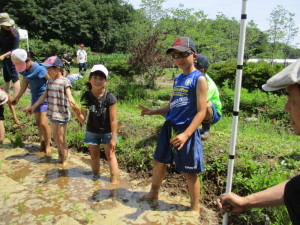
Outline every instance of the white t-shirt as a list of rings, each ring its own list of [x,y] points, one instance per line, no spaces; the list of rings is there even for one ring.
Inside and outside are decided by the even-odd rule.
[[[86,62],[86,58],[87,54],[85,50],[84,49],[80,49],[78,50],[77,51],[77,55],[79,64],[80,63],[85,63]]]

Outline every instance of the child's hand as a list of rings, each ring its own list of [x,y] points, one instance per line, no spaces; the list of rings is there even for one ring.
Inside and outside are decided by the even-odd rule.
[[[112,138],[109,144],[109,149],[111,149],[114,153],[116,146],[116,140],[112,140]]]
[[[23,110],[28,114],[33,114],[34,113],[34,109],[31,105],[30,107],[27,107]]]
[[[140,109],[141,109],[141,116],[148,115],[152,115],[153,114],[153,110],[150,109],[146,107],[139,105],[135,106]]]
[[[15,105],[19,102],[19,98],[15,98],[11,100],[11,104],[14,105]]]
[[[171,144],[176,147],[178,147],[178,150],[180,150],[184,145],[188,138],[188,136],[186,134],[182,133],[178,135],[177,136],[170,140],[170,144]]]
[[[18,119],[16,117],[14,120],[15,124],[20,125],[20,123]]]

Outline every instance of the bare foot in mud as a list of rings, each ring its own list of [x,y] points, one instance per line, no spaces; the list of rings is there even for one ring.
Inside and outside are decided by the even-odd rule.
[[[139,198],[141,200],[157,200],[158,198],[158,194],[154,194],[150,192],[144,195]]]
[[[66,158],[62,160],[62,166],[63,168],[67,168],[68,166],[68,161],[67,156]]]
[[[199,213],[200,208],[198,206],[196,207],[191,207],[190,210],[194,215],[195,213],[195,215]]]
[[[40,151],[42,152],[46,152],[47,154],[46,150],[46,146],[44,141],[41,141],[40,144]]]
[[[51,148],[49,147],[50,148],[45,148],[45,151],[47,156],[51,156]]]
[[[110,179],[112,184],[118,184],[119,183],[118,176],[119,175],[111,175],[111,178]]]

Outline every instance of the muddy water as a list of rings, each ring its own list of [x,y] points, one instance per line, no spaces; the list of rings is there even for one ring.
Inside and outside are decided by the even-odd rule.
[[[9,142],[5,142],[0,151],[0,224],[58,224],[67,225],[85,224],[116,225],[128,224],[136,225],[185,224],[189,225],[200,224],[218,224],[218,214],[202,206],[200,214],[188,212],[189,200],[184,196],[171,196],[163,192],[159,201],[140,201],[139,197],[147,192],[151,187],[140,187],[141,180],[129,181],[128,173],[120,172],[121,179],[119,186],[114,186],[110,183],[108,167],[105,161],[101,161],[101,175],[98,179],[93,177],[90,170],[89,157],[83,154],[72,152],[68,168],[64,169],[57,162],[57,154],[47,158],[43,153],[37,151],[38,147],[32,144],[26,144],[24,148],[11,148]]]

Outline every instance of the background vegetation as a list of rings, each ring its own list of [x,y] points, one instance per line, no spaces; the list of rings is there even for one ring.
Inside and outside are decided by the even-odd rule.
[[[123,0],[78,0],[68,1],[54,0],[50,2],[38,0],[16,0],[10,1],[0,0],[2,11],[8,12],[15,21],[18,27],[28,30],[32,50],[39,51],[39,55],[45,57],[55,54],[61,55],[66,47],[58,47],[64,44],[73,50],[77,49],[78,44],[83,43],[93,52],[109,53],[126,52],[130,53],[135,48],[144,43],[147,39],[155,34],[161,47],[159,54],[164,55],[165,49],[171,45],[178,36],[190,36],[198,46],[199,51],[207,55],[212,62],[228,61],[233,60],[237,57],[237,44],[239,36],[239,22],[234,18],[229,18],[220,12],[215,19],[209,19],[204,10],[197,11],[180,7],[163,9],[162,5],[166,0],[142,0],[141,9],[135,10],[132,5]],[[248,21],[245,54],[245,58],[299,58],[300,50],[291,45],[299,30],[294,20],[295,14],[286,10],[278,4],[269,16],[269,29],[264,32],[258,29],[254,21]]]

